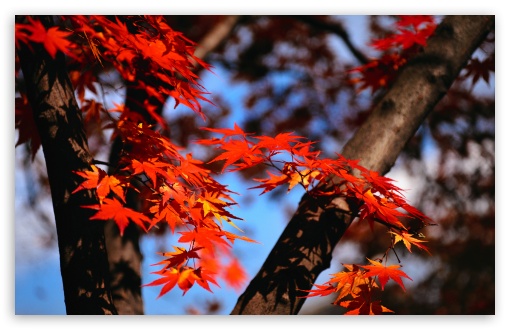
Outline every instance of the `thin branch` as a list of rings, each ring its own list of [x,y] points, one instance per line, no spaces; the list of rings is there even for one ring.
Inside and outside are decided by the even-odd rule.
[[[355,57],[361,64],[365,64],[369,62],[369,59],[359,50],[353,45],[347,32],[339,21],[334,23],[319,19],[315,16],[301,15],[294,15],[293,17],[315,28],[331,32],[340,37],[343,41],[347,47]]]

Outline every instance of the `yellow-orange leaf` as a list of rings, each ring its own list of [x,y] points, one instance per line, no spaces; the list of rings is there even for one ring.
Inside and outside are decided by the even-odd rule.
[[[311,182],[311,180],[320,174],[320,172],[316,170],[312,171],[307,169],[299,172],[295,172],[291,174],[291,178],[290,178],[288,191],[289,191],[295,186],[298,184],[302,184],[305,189],[307,189],[307,188]]]
[[[420,243],[428,242],[426,241],[417,239],[413,237],[412,238],[412,234],[404,232],[400,234],[397,233],[392,231],[389,231],[390,234],[394,235],[394,239],[393,243],[394,245],[399,242],[402,241],[408,250],[408,251],[412,253],[411,249],[411,245],[414,245],[430,254],[430,252],[427,247]]]
[[[367,284],[367,279],[363,275],[363,271],[359,269],[358,265],[343,265],[349,270],[336,273],[331,275],[332,279],[326,283],[332,284],[336,283],[336,290],[335,290],[338,294],[335,303],[339,301],[346,296],[350,294],[354,296],[358,294],[361,290],[359,286],[362,285]]]

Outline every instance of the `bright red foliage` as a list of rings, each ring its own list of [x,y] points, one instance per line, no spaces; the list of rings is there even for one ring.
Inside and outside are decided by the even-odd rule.
[[[357,73],[359,77],[351,79],[351,83],[359,84],[358,91],[371,88],[373,93],[379,89],[390,85],[394,79],[400,67],[407,63],[407,60],[418,52],[422,47],[426,46],[426,40],[432,35],[436,28],[436,24],[432,16],[424,15],[414,15],[412,16],[400,16],[398,21],[395,24],[395,32],[389,35],[384,38],[372,41],[371,46],[376,49],[384,52],[380,59],[375,59],[365,65],[352,69],[350,73]]]
[[[130,220],[146,231],[166,223],[183,246],[174,246],[174,252],[160,253],[165,259],[155,265],[163,267],[154,273],[159,277],[146,286],[161,286],[160,297],[176,286],[186,293],[195,283],[211,292],[210,283],[217,285],[217,278],[221,277],[234,288],[241,288],[247,276],[230,249],[236,240],[255,241],[225,230],[225,223],[237,228],[233,221],[241,220],[228,210],[236,204],[232,192],[213,178],[210,170],[190,153],[183,155],[182,149],[136,114],[121,105],[109,110],[94,98],[87,98],[85,92],[97,93],[94,84],[98,78],[93,74],[81,74],[81,69],[70,73],[87,122],[100,124],[101,118],[107,118],[114,137],[120,137],[125,146],[118,166],[110,175],[92,163],[90,171],[76,172],[83,180],[73,193],[88,190],[95,192],[99,203],[82,207],[97,211],[90,220],[115,220],[122,235]],[[91,63],[113,66],[125,81],[136,83],[152,97],[162,101],[169,97],[189,107],[204,119],[199,100],[208,101],[193,69],[195,63],[210,68],[194,55],[194,43],[170,27],[161,16],[144,16],[114,19],[99,15],[85,16],[64,16],[74,28],[68,33],[53,27],[47,30],[39,21],[29,18],[28,24],[16,24],[16,47],[40,42],[53,58],[60,50],[83,68]],[[358,165],[357,161],[345,159],[341,154],[336,159],[322,158],[311,142],[291,133],[280,133],[274,137],[258,136],[245,132],[235,123],[232,129],[203,129],[222,136],[195,142],[208,148],[215,146],[220,152],[211,162],[223,161],[222,171],[239,171],[263,164],[270,168],[267,177],[255,179],[262,195],[283,185],[289,191],[299,184],[310,195],[325,196],[333,195],[358,200],[359,221],[366,221],[372,226],[376,222],[389,227],[393,245],[402,241],[410,252],[410,244],[427,251],[422,241],[412,237],[405,224],[405,219],[416,218],[426,225],[432,224],[431,220],[407,203],[400,190],[391,180]],[[309,290],[309,296],[339,294],[335,303],[348,309],[348,314],[378,314],[391,311],[374,298],[373,294],[378,288],[376,277],[382,289],[391,278],[404,289],[401,277],[410,278],[397,265],[387,266],[369,259],[371,265],[345,265],[348,271],[335,274],[325,285],[317,285],[317,290]],[[361,73],[361,89],[370,87],[374,90],[391,82],[393,75],[419,45],[423,47],[436,26],[429,16],[417,17],[401,17],[396,34],[374,42],[373,46],[384,51],[402,47],[403,53],[389,52],[380,59],[352,71]],[[35,136],[26,132],[27,108],[17,107],[16,127],[20,129],[19,144],[31,139],[33,149],[37,150],[39,143]],[[145,208],[139,211],[126,207],[126,189],[132,189],[141,194],[140,186],[149,192]],[[163,129],[166,124],[150,103],[145,103],[146,109]],[[326,191],[316,187],[326,184],[332,176],[340,179]],[[115,118],[110,112],[119,112]],[[140,183],[137,189],[132,181]]]

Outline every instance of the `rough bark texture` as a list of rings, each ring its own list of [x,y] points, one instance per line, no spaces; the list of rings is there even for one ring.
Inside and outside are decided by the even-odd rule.
[[[141,265],[143,256],[140,250],[139,241],[141,233],[139,228],[131,222],[126,229],[123,236],[119,236],[119,231],[115,223],[109,221],[105,226],[105,233],[110,269],[112,294],[117,311],[122,315],[139,315],[144,314],[144,309],[141,288],[142,281],[141,276]],[[239,16],[225,16],[223,21],[219,23],[199,42],[195,51],[195,55],[200,58],[204,58],[223,43],[239,21]],[[128,83],[125,105],[131,111],[141,114],[146,122],[154,124],[154,120],[146,110],[143,101],[148,100],[149,96],[145,90],[138,89],[136,83]],[[110,171],[117,167],[123,145],[121,138],[116,138],[112,146],[109,159]],[[128,191],[127,204],[130,208],[139,209],[139,199]],[[161,114],[164,104],[153,98],[149,101],[157,108],[156,113]]]
[[[92,159],[88,149],[87,141],[83,127],[81,115],[74,96],[74,91],[67,73],[64,56],[59,52],[54,60],[40,45],[33,45],[33,51],[25,47],[17,52],[26,84],[27,93],[42,144],[50,186],[57,230],[61,272],[67,314],[116,314],[108,284],[108,266],[103,229],[104,222],[88,220],[94,211],[81,208],[82,205],[98,203],[97,198],[92,194],[87,192],[70,194],[78,185],[78,177],[73,171],[87,170]],[[39,17],[44,24],[51,25],[51,17]],[[16,22],[22,22],[25,16],[16,16]]]
[[[125,228],[123,236],[121,238],[118,227],[115,223],[110,221],[105,224],[105,234],[107,246],[110,275],[110,284],[114,303],[117,310],[120,315],[144,315],[144,306],[141,291],[141,265],[143,258],[139,245],[140,231],[138,227],[132,223]],[[130,206],[134,205],[128,201]]]
[[[345,146],[342,153],[347,158],[360,160],[360,165],[385,175],[393,165],[408,140],[412,137],[427,115],[444,95],[474,51],[494,27],[494,16],[448,16],[438,27],[435,34],[430,39],[424,52],[409,62],[388,92],[375,107],[371,115]],[[259,272],[239,299],[231,314],[297,314],[305,300],[298,298],[297,289],[310,289],[320,273],[329,267],[333,249],[349,225],[356,213],[346,202],[339,198],[327,204],[322,201],[315,201],[306,195],[302,199],[296,212],[282,234]]]

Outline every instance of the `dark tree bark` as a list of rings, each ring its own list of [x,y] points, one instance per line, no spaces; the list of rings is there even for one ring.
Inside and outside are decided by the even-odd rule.
[[[26,85],[27,93],[42,144],[50,186],[57,230],[61,272],[67,314],[116,314],[109,287],[108,276],[108,264],[103,231],[104,221],[89,221],[93,211],[80,206],[98,203],[97,197],[90,192],[70,193],[78,187],[78,177],[73,171],[89,170],[92,159],[89,151],[80,111],[75,100],[73,87],[67,73],[64,55],[59,52],[54,60],[41,45],[32,45],[33,50],[25,47],[17,51]],[[52,25],[52,17],[39,17],[47,27]],[[16,16],[16,22],[23,22],[25,16]]]
[[[494,27],[495,16],[448,16],[437,28],[436,33],[429,39],[427,47],[404,67],[399,76],[384,97],[378,102],[370,116],[343,148],[342,153],[347,159],[360,159],[360,165],[383,174],[387,173],[394,163],[407,142],[415,133],[427,115],[442,98],[476,49]],[[320,273],[329,267],[333,249],[340,239],[357,213],[344,199],[336,198],[329,202],[316,201],[305,194],[302,199],[296,212],[282,234],[260,270],[239,299],[231,314],[297,314],[305,300],[297,297],[304,294],[297,289],[310,289]],[[327,189],[326,185],[320,189]]]

